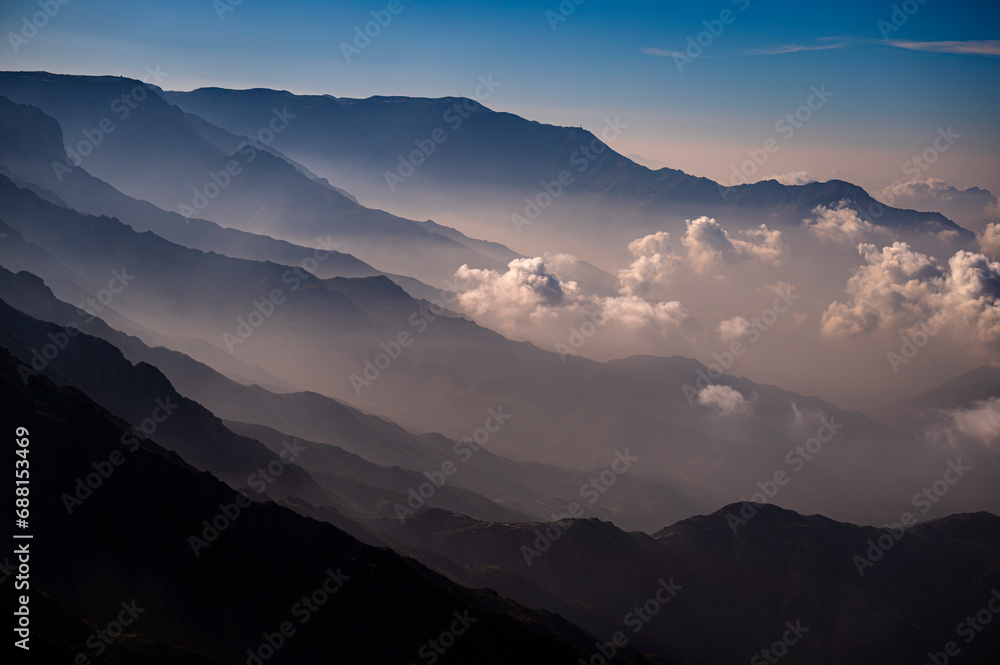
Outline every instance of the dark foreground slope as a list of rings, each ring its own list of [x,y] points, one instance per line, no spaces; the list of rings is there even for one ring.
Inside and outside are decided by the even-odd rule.
[[[117,375],[150,373],[149,364],[161,371],[180,395],[197,403],[187,419],[202,413],[201,405],[225,420],[245,420],[253,424],[243,433],[242,448],[230,447],[227,459],[210,459],[219,466],[201,466],[236,487],[244,486],[257,467],[272,460],[259,458],[259,440],[280,455],[291,441],[298,440],[294,467],[301,466],[326,489],[325,497],[318,500],[302,489],[268,494],[276,500],[293,493],[315,503],[332,503],[339,509],[353,516],[396,515],[395,504],[408,505],[410,490],[429,482],[423,472],[462,462],[462,473],[454,476],[426,501],[427,505],[489,521],[513,521],[545,519],[577,493],[591,475],[539,464],[512,462],[483,449],[469,458],[456,452],[456,442],[439,435],[416,435],[398,425],[314,393],[275,394],[261,387],[240,385],[179,352],[148,347],[140,340],[113,329],[98,317],[79,317],[74,307],[57,299],[39,278],[27,272],[14,274],[0,267],[0,299],[34,318],[58,324],[74,321],[84,334],[73,338],[74,353],[60,354],[47,361],[43,371],[56,382],[80,388],[106,408],[128,419],[127,411],[118,410],[124,402],[132,403],[143,393],[151,400],[165,396],[146,383],[133,391],[127,386],[142,379],[115,380],[112,387],[93,382],[96,375],[107,376],[109,366],[117,367]],[[594,514],[629,529],[651,530],[702,511],[673,489],[647,479],[628,476],[606,493]],[[12,323],[20,321],[19,358],[31,364],[33,349],[42,350],[51,343],[47,333],[58,335],[61,329],[45,330],[41,323],[26,327],[23,316],[13,314],[0,320],[0,344]],[[196,440],[189,428],[181,430],[181,440],[156,438],[181,454]],[[148,416],[148,407],[132,410],[134,425]],[[157,432],[166,435],[177,422],[171,417]],[[70,361],[73,355],[89,363]],[[116,350],[89,335],[115,346]]]
[[[222,533],[196,555],[189,539],[204,532],[204,520],[215,520],[223,506],[232,513],[236,492],[151,442],[130,454],[117,443],[129,427],[73,389],[59,388],[41,376],[24,385],[17,372],[17,361],[4,349],[0,354],[0,425],[6,433],[26,426],[30,440],[33,593],[44,590],[81,617],[103,626],[134,599],[143,612],[134,620],[134,630],[234,663],[248,661],[247,649],[260,651],[268,636],[285,627],[286,636],[268,663],[362,662],[367,663],[411,663],[452,627],[462,630],[455,613],[470,624],[436,660],[441,663],[577,662],[592,638],[557,617],[523,609],[491,593],[466,590],[388,550],[367,547],[333,526],[304,518],[273,504],[253,504],[231,519],[220,519]],[[124,458],[78,509],[68,514],[59,497],[111,456]],[[13,474],[4,474],[0,487],[4,496],[13,496]],[[13,532],[13,513],[4,510],[0,525],[4,533]],[[14,459],[15,437],[4,437],[4,458]],[[622,662],[649,662],[628,653]]]
[[[785,663],[901,665],[924,662],[928,652],[942,652],[951,641],[961,649],[967,663],[995,663],[1000,655],[1000,634],[993,616],[1000,608],[1000,517],[987,513],[961,514],[916,524],[897,539],[880,529],[837,522],[821,516],[805,516],[770,505],[755,511],[736,503],[715,513],[684,520],[653,535],[626,532],[593,518],[552,524],[487,524],[434,510],[406,521],[385,520],[373,525],[424,560],[466,584],[487,585],[520,602],[558,612],[606,640],[622,630],[637,649],[691,662],[719,665],[746,663],[786,635],[788,621],[805,629],[793,645],[787,643]],[[665,583],[677,591],[666,605],[651,602]],[[966,622],[969,616],[982,626],[981,632]]]

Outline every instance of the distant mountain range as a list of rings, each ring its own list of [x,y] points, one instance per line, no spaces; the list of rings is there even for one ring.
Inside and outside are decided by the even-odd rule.
[[[888,294],[861,313],[877,319],[886,301],[947,283],[989,296],[988,272],[944,273],[950,256],[979,261],[972,235],[940,214],[882,208],[860,235],[827,245],[802,222],[818,210],[862,218],[876,203],[861,187],[838,181],[788,187],[772,180],[729,188],[667,167],[652,171],[612,151],[618,119],[603,134],[537,123],[463,99],[305,97],[275,90],[167,92],[126,78],[0,71],[0,426],[30,430],[33,644],[44,662],[143,663],[602,663],[720,665],[745,662],[914,664],[958,648],[967,663],[993,663],[1000,652],[1000,632],[985,625],[1000,600],[1000,453],[995,436],[1000,371],[947,366],[953,377],[936,385],[904,374],[890,403],[853,410],[760,377],[775,357],[795,372],[832,373],[853,391],[889,372],[879,340],[855,358],[849,341],[821,339],[818,324],[830,302],[861,294],[859,237],[883,244],[901,241],[935,259],[906,254],[883,270]],[[603,362],[487,328],[484,318],[520,315],[507,300],[548,294],[562,306],[613,302],[627,317],[668,303],[628,293],[624,265],[640,273],[684,310],[684,323],[638,353],[625,344]],[[756,351],[759,364],[738,364],[719,346],[763,292],[768,300],[791,272],[803,299]],[[755,263],[721,250],[764,224],[779,231],[777,259]],[[706,231],[707,270],[691,260],[690,220],[705,214],[726,222]],[[125,635],[98,650],[92,639],[124,605],[136,614]],[[456,274],[482,278],[484,310],[463,309]],[[518,233],[511,220],[544,190],[553,204]],[[403,176],[400,165],[429,138],[435,149]],[[15,562],[0,553],[0,587],[7,597]],[[568,322],[542,306],[527,318],[554,320],[557,334]],[[871,360],[881,365],[862,378],[850,372]],[[11,497],[15,480],[4,473],[0,491]],[[12,513],[2,512],[0,529],[15,531]],[[14,460],[16,440],[6,437],[2,453]],[[571,168],[558,193],[546,189]]]
[[[515,458],[585,470],[605,467],[625,447],[644,460],[644,469],[667,469],[651,476],[709,503],[739,498],[718,493],[737,485],[752,493],[756,482],[784,466],[787,451],[816,432],[820,412],[845,423],[853,435],[818,461],[812,484],[789,487],[787,500],[812,501],[809,495],[835,492],[839,483],[855,479],[858,455],[867,459],[868,472],[898,467],[906,456],[888,430],[861,414],[851,414],[819,400],[725,376],[718,381],[759,397],[753,424],[736,439],[717,429],[713,412],[689,403],[682,386],[698,384],[704,365],[684,359],[636,358],[602,364],[579,358],[567,358],[524,344],[511,342],[464,319],[440,318],[420,334],[410,321],[426,309],[385,278],[323,280],[295,290],[282,280],[288,268],[192,251],[106,218],[86,217],[48,202],[0,177],[0,188],[7,204],[2,219],[33,246],[45,247],[45,261],[27,262],[30,253],[16,251],[22,268],[61,285],[66,270],[77,280],[63,289],[70,301],[119,270],[137,266],[134,280],[108,307],[135,327],[127,331],[154,345],[171,345],[173,337],[202,339],[218,351],[232,350],[239,359],[298,386],[378,409],[411,426],[459,439],[481,426],[489,409],[504,406],[514,417],[490,439],[490,450]],[[423,335],[359,396],[350,378],[366,372],[361,358],[380,352],[373,340],[394,340],[401,330]],[[278,313],[243,338],[238,327],[258,307]],[[946,461],[945,452],[928,449],[919,463],[928,474]],[[877,503],[902,494],[910,481],[900,480],[902,488],[876,487]],[[226,418],[254,422],[244,413],[228,412]],[[813,414],[790,430],[798,411]],[[340,340],[334,350],[326,343],[331,335]],[[280,291],[280,304],[268,299]],[[197,359],[212,364],[210,353]],[[324,440],[311,431],[307,438]]]
[[[285,109],[297,117],[285,130],[275,134],[273,146],[336,177],[348,189],[376,205],[398,210],[400,201],[431,216],[451,210],[456,217],[473,216],[472,207],[482,209],[496,236],[518,238],[510,216],[521,214],[521,232],[559,238],[572,250],[594,249],[612,239],[623,247],[631,240],[684,220],[705,215],[744,224],[797,225],[819,205],[832,207],[845,200],[879,225],[905,232],[935,233],[951,229],[969,241],[973,235],[938,213],[917,213],[883,206],[860,187],[838,180],[789,187],[772,180],[730,187],[674,169],[651,170],[615,152],[615,139],[627,130],[627,119],[612,118],[595,134],[579,128],[544,125],[507,113],[495,112],[475,100],[460,98],[426,99],[398,97],[373,97],[365,100],[301,95],[265,89],[239,90],[204,88],[188,92],[164,92],[167,101],[237,134],[253,135],[265,126],[274,109]],[[400,161],[415,163],[409,156],[438,131],[446,137],[400,184],[391,178],[401,170]],[[546,206],[544,183],[558,183],[564,171],[572,178]],[[525,211],[543,195],[537,224]]]
[[[78,77],[0,72],[0,94],[16,102],[35,106],[58,121],[68,145],[93,144],[92,153],[79,159],[81,167],[127,194],[153,203],[164,210],[220,222],[232,228],[259,233],[316,248],[318,239],[334,236],[339,247],[373,263],[393,266],[398,272],[437,281],[451,272],[436,276],[426,273],[427,264],[496,266],[500,264],[454,240],[417,223],[363,207],[337,189],[297,170],[291,162],[258,144],[233,151],[232,136],[208,133],[205,122],[195,123],[179,109],[152,92],[117,114],[111,105],[147,87],[136,81],[114,77]],[[73,169],[70,157],[63,157],[64,168],[53,174],[57,179]],[[115,129],[103,132],[99,124],[106,119]],[[207,190],[218,193],[210,199],[203,194]],[[206,134],[223,146],[206,139]]]

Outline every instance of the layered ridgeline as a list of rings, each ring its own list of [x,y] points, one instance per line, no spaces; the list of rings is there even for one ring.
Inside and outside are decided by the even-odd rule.
[[[457,308],[506,336],[603,360],[634,354],[693,357],[706,363],[766,309],[771,291],[789,286],[798,298],[793,312],[757,329],[768,334],[740,363],[740,371],[759,380],[861,410],[902,395],[909,382],[924,388],[993,361],[997,337],[992,311],[979,316],[963,314],[996,307],[996,273],[987,260],[961,253],[982,251],[972,234],[937,213],[898,209],[878,202],[860,186],[837,180],[788,186],[773,180],[730,186],[668,168],[652,171],[615,152],[617,132],[628,132],[626,116],[591,131],[542,124],[489,109],[482,100],[386,98],[360,100],[294,95],[282,91],[205,89],[164,95],[181,107],[233,132],[252,132],[276,106],[297,114],[297,122],[275,137],[274,146],[374,205],[415,218],[431,217],[471,235],[497,240],[533,259],[493,272],[463,270],[466,290]],[[905,384],[886,360],[887,352],[900,349],[899,331],[909,333],[943,310],[960,325],[947,327],[949,342],[922,351],[921,363],[907,362]],[[588,323],[580,310],[607,324],[601,334],[570,336]],[[927,298],[904,288],[914,278],[926,284]],[[981,289],[958,287],[970,269]],[[755,164],[750,181],[769,175]],[[907,270],[893,272],[895,258],[902,257]],[[581,261],[589,261],[600,270],[583,270]],[[933,133],[927,140],[954,141]],[[894,300],[894,290],[908,294]]]
[[[127,608],[127,639],[107,654],[107,662],[133,662],[120,655],[139,635],[138,648],[160,652],[159,663],[171,653],[185,662],[211,662],[208,657],[176,655],[193,648],[224,662],[312,663],[331,656],[359,662],[408,662],[434,655],[439,663],[506,663],[530,653],[548,662],[573,662],[585,656],[596,639],[554,615],[526,609],[487,591],[471,591],[387,550],[366,546],[334,526],[303,517],[272,503],[246,504],[234,490],[191,466],[149,439],[129,448],[118,442],[131,436],[130,425],[102,409],[75,389],[61,388],[42,375],[24,384],[18,372],[19,362],[5,350],[0,351],[0,390],[5,405],[0,420],[7,431],[26,427],[31,465],[32,598],[41,602],[33,629],[44,650],[70,657],[101,658],[101,631],[87,635],[67,621],[50,630],[41,622],[47,612],[68,620],[70,612],[97,626],[108,627]],[[69,515],[60,498],[80,478],[96,473],[94,465],[110,467],[84,503]],[[190,538],[203,532],[206,519],[221,532],[205,548],[193,549]],[[624,662],[649,663],[632,650],[622,655]],[[14,457],[15,437],[5,438],[4,454]],[[13,494],[13,475],[0,481],[6,494]],[[0,521],[9,533],[14,527],[10,511]],[[40,593],[49,594],[59,605],[44,600]]]
[[[623,249],[632,239],[661,230],[683,229],[683,219],[705,215],[732,222],[736,228],[764,223],[781,228],[799,225],[817,206],[836,207],[844,200],[874,224],[897,230],[930,233],[951,230],[972,237],[938,213],[919,213],[883,206],[861,188],[839,180],[788,187],[773,180],[755,182],[768,173],[757,165],[744,176],[742,162],[733,165],[734,176],[723,184],[668,168],[652,171],[615,152],[615,141],[628,131],[628,117],[615,116],[594,133],[579,128],[550,126],[487,108],[484,97],[431,99],[380,96],[362,100],[320,96],[305,96],[265,89],[241,90],[206,88],[188,92],[168,92],[165,97],[186,110],[234,132],[252,134],[265,124],[276,107],[296,114],[296,122],[274,137],[274,146],[336,181],[379,207],[421,215],[478,221],[489,235],[521,246],[541,237],[560,243],[560,250],[601,257],[609,244]]]
[[[15,349],[25,365],[26,377],[35,371],[67,380],[113,411],[126,401],[151,404],[167,395],[177,403],[199,402],[187,411],[204,416],[202,404],[225,418],[246,421],[226,424],[249,437],[228,448],[232,463],[219,453],[206,460],[197,447],[197,436],[183,429],[180,439],[167,439],[182,451],[195,444],[195,462],[237,486],[255,484],[254,490],[279,497],[290,494],[277,485],[277,496],[249,480],[261,465],[267,466],[274,458],[259,459],[261,442],[287,461],[289,442],[295,441],[293,467],[307,470],[312,478],[297,495],[334,508],[353,518],[408,517],[431,506],[493,521],[526,521],[549,518],[578,495],[579,490],[594,474],[538,464],[509,461],[471,443],[454,441],[439,435],[416,435],[399,426],[315,393],[277,394],[259,386],[245,386],[180,353],[160,347],[152,348],[111,328],[96,316],[79,317],[76,309],[56,299],[38,278],[24,272],[15,275],[0,268],[0,298],[42,320],[69,326],[112,344],[117,349],[85,336],[73,337],[74,353],[57,353],[49,332],[68,349],[70,342],[57,327],[34,323],[7,307],[0,333],[9,339],[8,328],[16,325],[20,331]],[[652,480],[629,475],[603,493],[601,504],[593,506],[593,514],[628,528],[652,531],[667,523],[699,512],[699,508],[680,492]],[[152,373],[150,364],[161,370],[172,385],[168,388],[160,378],[158,391],[141,384],[141,372]],[[92,377],[108,375],[96,370],[101,366],[116,367],[120,376],[113,387],[96,383]],[[149,415],[140,408],[133,411],[136,426]],[[180,423],[171,419],[168,431]],[[453,472],[461,463],[462,473]]]
[[[998,518],[980,509],[1000,510],[995,481],[1000,465],[990,436],[1000,381],[985,367],[865,415],[738,375],[780,366],[792,375],[838,373],[849,392],[890,371],[881,341],[866,342],[864,355],[817,330],[827,308],[883,245],[905,239],[942,260],[969,245],[969,235],[939,215],[880,208],[862,189],[839,181],[788,188],[773,181],[730,188],[669,169],[649,172],[607,149],[628,123],[614,118],[600,135],[532,123],[464,99],[300,97],[268,90],[167,93],[128,79],[8,72],[0,80],[0,421],[30,429],[39,620],[60,624],[34,636],[47,656],[68,662],[83,653],[96,662],[313,662],[334,657],[360,662],[688,662],[905,663],[961,654],[972,662],[993,662],[1000,639],[988,626],[1000,601]],[[365,208],[340,186],[401,215],[430,205],[498,240],[506,233],[536,259],[444,226]],[[778,325],[752,353],[735,352],[728,335],[755,345],[731,317],[764,294]],[[666,334],[582,359],[644,312],[674,319]],[[995,301],[988,265],[941,300],[962,318]],[[125,610],[130,634],[98,654],[88,642]],[[486,308],[435,288],[457,272],[467,280],[460,295],[487,294]],[[563,347],[535,346],[531,325],[550,319]],[[500,287],[544,301],[527,315]],[[585,335],[558,312],[572,308],[592,324]],[[919,378],[879,377],[899,395]],[[564,255],[579,249],[610,272]],[[919,277],[946,283],[930,260]],[[619,315],[609,326],[590,306]]]
[[[467,617],[454,640],[457,662],[493,662],[478,653],[497,631],[539,659],[611,657],[621,662],[739,663],[760,654],[792,654],[803,663],[904,663],[948,648],[985,661],[1000,648],[997,635],[982,630],[1000,593],[998,517],[983,513],[914,522],[913,512],[884,529],[860,527],[772,507],[732,504],[711,515],[685,520],[651,535],[628,533],[598,519],[579,519],[583,499],[559,512],[554,523],[493,523],[435,509],[406,517],[345,516],[337,510],[374,493],[391,502],[394,470],[360,463],[333,446],[285,439],[267,427],[228,424],[265,442],[275,455],[270,461],[258,440],[233,435],[196,402],[177,396],[149,364],[130,365],[112,345],[79,331],[36,320],[0,301],[0,345],[14,347],[21,359],[2,351],[0,370],[5,426],[30,426],[32,468],[47,469],[34,483],[33,519],[47,527],[31,544],[42,553],[35,588],[51,594],[38,618],[60,621],[60,630],[38,635],[47,650],[74,655],[96,648],[70,612],[100,624],[131,606],[130,633],[144,636],[109,651],[110,663],[144,648],[171,654],[194,648],[229,662],[274,654],[274,662],[300,662],[329,647],[330,634],[349,629],[355,638],[345,652],[377,662],[395,662],[411,642],[426,649],[407,594],[431,594],[419,604],[430,617]],[[371,550],[329,524],[301,517],[295,511],[337,525],[367,542],[390,545],[468,587],[493,589],[516,602],[556,613],[580,625],[589,635],[553,615],[524,609],[489,592],[469,592],[385,550]],[[73,309],[54,300],[32,275],[7,273],[0,285],[56,317]],[[140,355],[158,352],[110,330],[95,318],[89,325]],[[77,552],[77,567],[94,575],[63,573],[51,557],[69,548]],[[81,388],[128,416],[122,421],[75,390],[59,389],[49,378]],[[299,586],[325,591],[312,606],[293,593]],[[296,481],[300,495],[281,499],[294,512],[265,501],[286,491]],[[395,621],[392,648],[379,646],[385,621]],[[488,627],[476,640],[459,640],[473,624]],[[242,494],[195,470],[207,466]],[[38,374],[25,367],[37,355],[49,360]],[[271,572],[244,583],[264,559]],[[623,472],[635,461],[624,455],[612,468]],[[110,386],[93,382],[95,375],[113,378]],[[181,575],[164,594],[162,580]],[[149,417],[131,404],[154,406]],[[300,411],[277,411],[289,419]]]
[[[169,345],[173,336],[200,340],[299,387],[375,408],[421,431],[438,431],[454,439],[478,437],[490,451],[519,459],[585,470],[605,470],[625,451],[643,461],[632,472],[668,484],[709,503],[749,497],[781,470],[796,479],[780,488],[786,505],[869,522],[892,517],[900,500],[938,474],[950,452],[909,442],[861,414],[844,411],[823,401],[724,375],[713,381],[702,364],[681,358],[637,358],[601,363],[549,353],[525,343],[514,343],[467,320],[436,315],[385,278],[314,280],[291,286],[282,279],[289,267],[206,254],[170,243],[150,233],[140,234],[113,219],[84,216],[53,204],[3,178],[4,222],[45,254],[34,265],[24,265],[34,254],[11,251],[22,268],[58,285],[66,282],[65,270],[76,276],[77,303],[81,292],[97,293],[124,269],[130,282],[101,307],[135,324],[134,334],[154,345]],[[704,389],[709,382],[755,398],[754,409],[719,420],[717,409],[690,399],[690,390]],[[955,507],[968,500],[977,507],[984,477],[966,482],[951,496]],[[510,415],[502,426],[480,434],[493,408]],[[255,422],[244,413],[227,412],[227,419]],[[160,332],[155,340],[144,336],[151,328]],[[306,439],[322,441],[324,437],[300,432]],[[257,422],[262,425],[285,429],[279,422]]]
[[[486,585],[516,600],[555,611],[608,640],[624,633],[632,647],[694,663],[741,663],[774,660],[807,663],[912,663],[957,649],[971,662],[988,662],[1000,652],[1000,635],[988,627],[1000,605],[1000,575],[995,564],[1000,553],[1000,517],[986,513],[955,515],[904,527],[898,519],[885,530],[836,522],[818,515],[804,516],[776,507],[734,503],[712,514],[688,519],[653,534],[626,533],[600,520],[567,520],[552,524],[495,525],[434,511],[400,524],[386,520],[380,526],[454,578],[475,586]]]
[[[359,150],[391,155],[413,136],[434,132],[442,114],[451,119],[455,100],[301,98],[271,91],[201,91],[171,96],[127,79],[12,73],[0,77],[0,91],[45,110],[0,103],[0,120],[6,118],[12,134],[4,142],[10,174],[54,192],[62,201],[91,214],[111,215],[139,230],[150,230],[178,244],[237,257],[273,261],[323,277],[386,275],[412,295],[427,299],[449,296],[448,306],[511,338],[600,360],[635,354],[694,357],[706,363],[746,329],[779,293],[795,300],[794,311],[757,327],[765,338],[740,360],[741,371],[760,380],[861,410],[904,389],[885,363],[886,348],[898,345],[891,304],[864,309],[864,284],[851,281],[860,272],[872,274],[898,254],[933,263],[921,277],[947,276],[951,259],[957,260],[955,280],[928,285],[930,301],[961,280],[963,266],[976,259],[957,252],[976,248],[972,236],[939,215],[880,207],[857,186],[835,181],[789,187],[770,181],[719,192],[714,183],[669,171],[651,172],[606,149],[581,169],[577,137],[596,155],[591,135],[535,123],[470,104],[462,123],[440,146],[389,199],[361,197],[402,213],[417,212],[404,197],[406,191],[423,191],[420,178],[427,172],[429,195],[449,213],[443,219],[471,235],[510,240],[524,257],[497,243],[476,240],[435,222],[416,223],[362,207],[312,172],[324,170],[307,156],[276,152],[277,140],[303,131],[296,144],[333,152],[352,166],[328,175],[336,185],[371,172]],[[988,362],[993,334],[968,313],[995,305],[988,264],[975,266],[981,288],[943,295],[963,324],[947,328],[955,344],[938,344],[907,368],[909,380],[925,387]],[[130,198],[87,176],[88,169],[132,193],[176,212],[175,200],[199,173],[207,173],[214,197],[195,220]],[[515,232],[509,218],[542,194],[553,201],[532,223]],[[287,107],[268,106],[259,128],[249,129],[237,119],[264,109],[261,101],[288,102],[289,125],[270,121]],[[565,170],[574,178],[558,195],[530,181],[557,182]],[[426,252],[428,238],[466,249]],[[99,124],[110,112],[98,100],[111,97],[120,113],[112,112],[104,132]],[[191,112],[190,99],[209,99],[197,108],[226,128]],[[146,96],[131,109],[121,98],[138,89]],[[596,323],[607,323],[600,334],[581,335],[579,329]],[[920,303],[899,314],[915,317],[934,303]],[[634,183],[635,192],[619,191],[617,179]],[[680,178],[676,187],[656,183],[667,176]],[[57,166],[67,160],[82,164],[68,171]]]
[[[151,231],[162,237],[187,247],[239,258],[271,261],[294,267],[296,278],[307,279],[307,273],[322,278],[386,275],[416,297],[432,297],[441,291],[411,277],[381,272],[352,255],[338,250],[344,248],[333,233],[320,234],[302,246],[268,236],[221,226],[212,221],[164,210],[148,202],[128,196],[88,172],[83,164],[66,171],[60,167],[68,157],[59,122],[33,106],[15,103],[0,96],[0,171],[37,187],[41,196],[89,214],[114,216],[138,231]],[[224,146],[240,139],[216,128],[213,137],[221,133],[229,139]],[[190,122],[203,122],[193,116],[186,116]]]
[[[463,264],[492,268],[503,264],[463,244],[457,232],[443,234],[426,225],[360,206],[354,198],[309,173],[268,147],[276,136],[294,124],[293,114],[276,110],[259,129],[248,136],[235,137],[179,110],[141,82],[117,77],[80,77],[35,73],[0,72],[0,94],[17,103],[35,106],[59,122],[69,151],[47,166],[57,181],[69,177],[77,164],[128,195],[186,217],[207,219],[235,229],[259,233],[313,248],[332,235],[339,251],[351,253],[379,268],[438,282]],[[102,205],[84,192],[78,195],[92,206]]]

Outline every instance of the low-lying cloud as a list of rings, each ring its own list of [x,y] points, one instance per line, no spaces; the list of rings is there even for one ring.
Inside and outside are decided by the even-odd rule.
[[[846,285],[846,300],[833,302],[823,315],[822,328],[826,334],[838,336],[855,336],[880,330],[902,333],[907,332],[922,324],[935,326],[949,323],[949,330],[964,343],[994,347],[1000,342],[1000,264],[979,253],[959,251],[943,266],[934,258],[916,251],[903,241],[881,248],[869,243],[859,244],[858,248],[866,263],[851,276]]]
[[[753,412],[753,405],[741,393],[732,387],[721,385],[710,385],[703,389],[698,394],[697,400],[700,405],[714,408],[719,410],[723,416],[747,415]]]
[[[658,232],[633,241],[628,248],[635,260],[629,267],[618,272],[619,286],[619,293],[624,296],[647,297],[654,286],[665,284],[668,280],[669,276],[678,266],[679,258],[673,251],[669,243],[669,232]]]
[[[823,241],[848,244],[855,244],[865,237],[875,233],[887,233],[882,229],[859,217],[858,213],[845,202],[841,201],[834,209],[821,205],[814,208],[812,212],[813,218],[803,219],[803,225],[814,235]]]
[[[962,447],[971,444],[988,448],[1000,453],[1000,397],[994,397],[974,403],[971,407],[939,411],[935,414],[940,418],[937,423],[924,429],[929,441],[939,444],[954,447]]]
[[[643,285],[657,281],[655,241],[632,245],[651,253],[636,257],[649,270],[644,273],[634,267],[627,272],[637,278],[621,285],[619,295],[608,297],[583,294],[575,281],[562,281],[547,269],[543,258],[539,257],[512,260],[504,272],[463,266],[455,273],[459,308],[479,322],[507,334],[528,337],[530,332],[584,317],[600,320],[603,324],[618,324],[634,330],[643,330],[663,333],[675,330],[689,315],[678,301],[650,302],[635,294],[648,291]]]
[[[994,259],[1000,259],[1000,224],[996,223],[989,223],[986,228],[977,235],[977,241],[981,252],[986,255]]]
[[[780,264],[783,248],[780,230],[770,230],[763,224],[756,228],[740,231],[739,234],[750,240],[734,237],[713,219],[705,216],[692,220],[687,220],[687,229],[681,241],[687,252],[687,259],[692,268],[699,272],[704,272],[716,264],[726,259],[754,260],[774,265]]]

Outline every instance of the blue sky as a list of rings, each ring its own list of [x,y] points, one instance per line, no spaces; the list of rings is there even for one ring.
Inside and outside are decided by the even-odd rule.
[[[486,105],[545,122],[599,128],[606,117],[620,116],[630,127],[614,149],[722,181],[775,131],[775,122],[807,101],[811,86],[824,86],[834,94],[772,158],[760,176],[802,169],[824,179],[841,176],[874,190],[902,177],[904,161],[932,144],[938,128],[950,127],[962,137],[924,175],[943,179],[957,186],[976,185],[1000,191],[1000,129],[997,125],[1000,78],[1000,2],[781,2],[716,0],[708,2],[520,1],[499,3],[401,0],[401,9],[349,63],[341,48],[390,1],[174,0],[170,2],[70,0],[15,52],[8,34],[21,32],[24,19],[40,11],[38,1],[8,0],[0,5],[0,23],[7,43],[0,47],[0,68],[145,77],[147,66],[169,73],[162,86],[181,91],[207,85],[239,88],[266,87],[350,97],[390,94],[421,96],[471,95],[478,77],[491,74],[503,84]],[[721,16],[729,21],[717,35],[702,34],[703,52],[680,70],[670,52],[681,52]],[[885,40],[879,20],[895,28]]]

